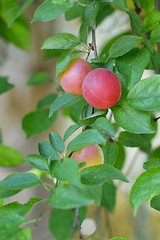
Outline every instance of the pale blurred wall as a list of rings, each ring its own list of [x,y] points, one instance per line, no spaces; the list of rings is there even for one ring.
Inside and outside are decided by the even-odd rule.
[[[0,40],[0,55],[3,61],[3,65],[0,69],[0,75],[9,76],[9,82],[16,85],[14,89],[0,96],[0,127],[2,131],[3,139],[4,144],[11,146],[21,152],[21,154],[25,156],[31,153],[37,153],[37,146],[38,142],[48,140],[48,135],[50,131],[56,131],[62,136],[67,128],[71,123],[70,119],[65,119],[61,112],[54,126],[49,129],[44,133],[30,139],[26,139],[25,133],[23,131],[21,125],[22,118],[29,112],[34,111],[36,108],[37,101],[55,89],[54,85],[50,83],[43,84],[43,86],[33,87],[26,86],[27,79],[34,73],[40,71],[48,71],[51,77],[55,79],[55,60],[43,61],[43,52],[40,48],[44,40],[48,37],[60,32],[70,32],[78,36],[78,30],[79,20],[68,22],[64,21],[64,17],[62,16],[55,20],[49,23],[35,23],[31,24],[31,49],[29,53],[22,51],[11,44],[7,44]],[[137,221],[133,216],[128,200],[128,193],[135,179],[143,170],[143,162],[145,158],[145,154],[140,154],[137,159],[133,160],[136,149],[130,149],[127,151],[128,159],[123,172],[127,172],[128,166],[132,160],[137,162],[133,166],[133,170],[130,176],[129,175],[130,184],[121,184],[120,187],[115,215],[109,216],[111,220],[112,228],[115,229],[114,233],[126,236],[130,236],[134,235],[132,227]],[[100,50],[102,43],[118,33],[129,29],[129,26],[127,16],[124,16],[122,12],[117,11],[96,30],[97,36],[98,50]],[[26,190],[6,200],[6,203],[12,200],[18,201],[22,203],[27,201],[31,197],[42,197],[42,193],[46,197],[48,193],[41,187]],[[39,226],[33,230],[33,239],[46,240],[53,239],[49,233],[47,224],[49,207],[48,211],[44,213],[44,218],[42,222],[37,225]],[[10,173],[18,171],[25,171],[31,168],[29,164],[25,164],[14,168],[0,168],[0,179],[2,179]],[[36,7],[31,6],[26,13],[27,16],[31,22]],[[38,215],[40,208],[37,206],[31,215]],[[128,225],[128,216],[130,219],[130,224]],[[155,141],[155,146],[158,145],[158,141]],[[148,213],[146,206],[144,206],[145,211]],[[124,222],[123,226],[118,224]],[[137,240],[141,240],[142,239],[133,238]],[[158,215],[154,212],[157,218]],[[126,212],[124,215],[124,208]],[[152,240],[158,240],[153,238],[152,238]]]

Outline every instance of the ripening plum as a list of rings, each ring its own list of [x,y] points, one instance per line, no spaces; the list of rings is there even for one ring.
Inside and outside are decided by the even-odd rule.
[[[83,81],[82,88],[82,92],[85,99],[91,106],[101,109],[106,109],[113,106],[119,101],[121,94],[121,84],[116,74],[111,71],[107,69],[102,68],[98,68],[96,69],[95,69],[89,73],[87,75]]]
[[[86,164],[83,168],[96,165],[103,164],[104,162],[104,158],[102,150],[98,144],[92,144],[94,145],[89,145],[85,147],[80,149],[72,154],[72,158],[73,158],[79,163],[86,162]]]
[[[94,69],[90,66],[88,61],[81,59],[72,59],[68,67],[61,73],[60,78],[60,83],[65,92],[68,93],[73,92],[75,96],[83,96],[82,93],[82,83],[84,79],[89,72],[93,70]]]

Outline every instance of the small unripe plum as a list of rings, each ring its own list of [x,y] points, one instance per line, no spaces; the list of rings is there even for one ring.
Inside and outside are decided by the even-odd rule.
[[[72,59],[68,67],[61,73],[60,78],[60,82],[62,87],[66,93],[68,93],[73,92],[75,96],[83,96],[82,93],[82,83],[84,79],[89,72],[93,70],[94,69],[90,66],[88,61],[81,59],[74,59],[73,61]]]
[[[104,163],[104,158],[102,150],[98,144],[93,144],[95,145],[89,145],[85,147],[80,149],[72,154],[72,158],[73,158],[79,163],[86,162],[86,165],[82,168],[85,168],[91,166],[102,164]]]
[[[98,68],[88,73],[88,74],[83,81],[82,88],[82,92],[85,99],[91,106],[101,109],[106,109],[113,106],[119,101],[121,94],[121,84],[116,74],[111,71],[107,69],[102,68]]]

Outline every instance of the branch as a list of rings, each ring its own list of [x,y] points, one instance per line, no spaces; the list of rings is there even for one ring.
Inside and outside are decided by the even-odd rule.
[[[76,225],[78,225],[80,236],[79,236],[81,240],[84,240],[81,230],[81,227],[79,217],[79,209],[77,206],[76,211],[74,222],[72,227],[72,231],[71,238],[73,238],[74,230],[75,232]]]
[[[95,31],[96,30],[92,29],[92,45],[94,53],[94,58],[97,59],[98,59],[97,49],[96,44],[96,40]]]

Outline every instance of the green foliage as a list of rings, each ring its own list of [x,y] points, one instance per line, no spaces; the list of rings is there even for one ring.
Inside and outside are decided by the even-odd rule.
[[[24,157],[16,150],[8,146],[2,145],[0,145],[0,166],[2,166],[9,167],[18,165],[23,163],[24,161]]]
[[[116,198],[116,189],[115,185],[111,182],[112,183],[105,182],[102,187],[102,193],[101,206],[102,206],[108,211],[112,213],[114,212],[114,208],[115,208],[116,201],[115,196]]]
[[[42,156],[34,154],[31,154],[29,155],[24,159],[31,164],[36,168],[40,170],[48,172],[49,170],[48,163],[46,158]]]
[[[40,72],[36,73],[29,78],[27,82],[28,85],[38,85],[42,84],[47,81],[49,80],[49,78],[48,73],[44,72]]]
[[[111,165],[115,165],[114,164],[116,161],[118,156],[119,150],[118,146],[116,142],[110,142],[108,143],[104,146],[102,148],[104,156],[104,163]]]
[[[75,125],[71,125],[66,131],[64,135],[64,136],[63,140],[66,141],[74,132],[80,128],[80,125],[78,124],[73,124]]]
[[[14,87],[14,85],[9,83],[8,82],[8,78],[6,77],[0,77],[0,94],[4,93],[4,92],[8,91]]]
[[[61,137],[55,132],[51,132],[49,135],[49,139],[52,146],[57,152],[61,152],[62,153],[64,151],[65,147],[64,143]]]
[[[37,110],[38,110],[44,107],[49,106],[50,106],[57,97],[57,95],[53,93],[49,94],[42,99],[37,103]]]
[[[99,132],[107,134],[111,136],[111,137],[115,137],[114,129],[112,124],[111,123],[108,119],[103,117],[99,117],[99,119],[98,117],[92,125],[92,129],[97,129]]]

